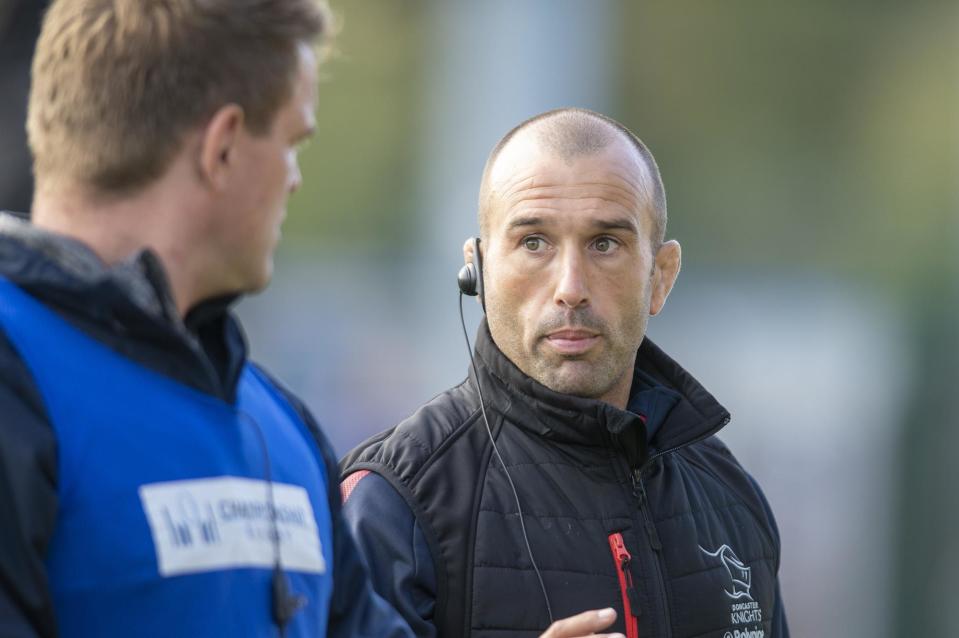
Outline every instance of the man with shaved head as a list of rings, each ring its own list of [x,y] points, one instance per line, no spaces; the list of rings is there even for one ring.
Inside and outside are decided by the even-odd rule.
[[[778,586],[779,538],[772,512],[759,487],[715,435],[729,420],[729,413],[687,372],[646,337],[647,320],[661,311],[680,269],[681,245],[666,238],[666,197],[656,162],[641,141],[622,125],[604,115],[580,109],[561,109],[536,116],[512,129],[493,149],[483,174],[479,203],[480,238],[466,241],[460,284],[464,294],[478,294],[485,310],[468,379],[429,402],[402,423],[360,445],[341,463],[346,517],[372,570],[376,589],[396,606],[420,636],[532,636],[556,619],[610,607],[617,613],[614,629],[628,636],[763,638],[789,636]],[[553,635],[578,635],[573,630],[553,624]]]

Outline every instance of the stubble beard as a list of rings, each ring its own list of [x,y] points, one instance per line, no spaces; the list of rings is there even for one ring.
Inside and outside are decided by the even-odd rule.
[[[613,327],[586,308],[570,310],[564,314],[552,316],[541,322],[529,344],[523,342],[522,336],[513,330],[501,335],[493,326],[499,322],[490,321],[491,331],[497,344],[506,356],[525,374],[551,390],[563,394],[592,399],[604,399],[618,387],[627,375],[631,381],[636,351],[643,338],[648,312],[645,307],[640,310],[639,325],[634,326],[635,330],[624,330],[620,327]],[[586,328],[600,333],[602,341],[590,351],[582,355],[564,355],[551,350],[546,340],[547,333],[564,327]]]

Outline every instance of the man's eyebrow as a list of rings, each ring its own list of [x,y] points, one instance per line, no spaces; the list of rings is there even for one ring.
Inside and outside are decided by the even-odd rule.
[[[519,216],[509,221],[507,225],[507,230],[512,230],[516,228],[536,226],[541,226],[545,223],[543,217],[533,216]]]
[[[604,230],[624,230],[638,235],[638,230],[636,224],[632,219],[623,217],[609,220],[594,220],[593,225],[598,228]]]
[[[640,234],[635,221],[627,217],[621,217],[610,219],[597,219],[592,221],[591,225],[597,229],[606,231],[617,230],[623,230],[633,234]],[[509,221],[507,225],[507,230],[512,230],[518,228],[535,227],[548,225],[548,220],[539,216],[529,215],[531,216],[519,216]]]

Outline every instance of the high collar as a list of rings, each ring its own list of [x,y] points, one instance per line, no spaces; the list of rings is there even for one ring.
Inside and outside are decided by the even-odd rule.
[[[140,363],[204,391],[232,401],[237,381],[246,359],[247,346],[242,331],[228,309],[233,298],[210,299],[197,305],[182,320],[177,313],[164,267],[157,255],[148,249],[139,250],[121,263],[106,265],[90,247],[74,238],[40,229],[18,216],[3,212],[0,216],[0,274],[48,305],[87,333]]]
[[[556,392],[528,376],[506,357],[494,342],[484,318],[479,328],[476,341],[474,377],[478,376],[488,404],[502,413],[509,413],[511,422],[542,437],[559,442],[596,446],[618,443],[625,450],[632,466],[639,466],[648,456],[645,418],[652,416],[660,420],[650,443],[655,450],[665,452],[706,437],[722,428],[729,421],[729,413],[699,382],[646,337],[638,350],[628,405],[650,404],[650,400],[639,395],[656,391],[670,406],[655,415],[641,415],[629,410],[623,410],[603,401]]]

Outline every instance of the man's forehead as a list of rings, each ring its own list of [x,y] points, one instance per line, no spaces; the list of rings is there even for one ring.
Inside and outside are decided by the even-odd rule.
[[[533,220],[541,227],[560,225],[567,229],[593,229],[602,225],[622,227],[627,225],[642,236],[656,234],[654,226],[655,207],[650,170],[629,141],[616,139],[597,151],[565,159],[533,138],[515,140],[517,145],[508,144],[490,171],[485,211],[481,220],[485,230],[513,231],[516,220],[523,222]]]
[[[650,178],[648,169],[636,150],[627,140],[614,139],[606,146],[595,151],[568,157],[542,143],[532,131],[522,131],[502,149],[489,171],[487,186],[491,194],[502,196],[522,186],[528,186],[529,180],[537,180],[542,184],[558,181],[571,182],[592,182],[605,180],[626,182],[643,191]]]
[[[571,158],[564,158],[532,140],[517,140],[517,144],[505,148],[488,175],[489,208],[502,212],[513,204],[526,199],[573,198],[603,198],[619,204],[624,208],[638,212],[650,203],[648,172],[644,164],[626,143],[621,144],[617,141],[595,152]]]

